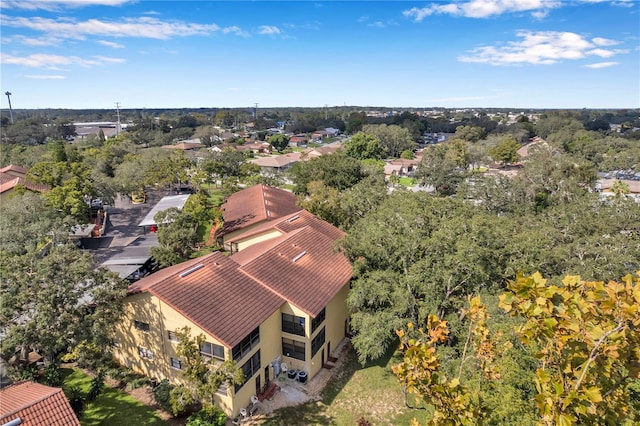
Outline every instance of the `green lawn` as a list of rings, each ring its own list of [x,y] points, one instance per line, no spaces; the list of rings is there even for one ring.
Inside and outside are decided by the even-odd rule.
[[[87,404],[83,413],[80,419],[82,426],[95,426],[100,425],[107,426],[111,425],[116,426],[129,425],[158,426],[167,424],[153,409],[141,403],[131,396],[117,389],[106,386],[103,391],[96,400]],[[90,386],[91,378],[79,369],[62,369],[65,376],[64,387],[66,389],[77,385],[86,396]]]
[[[404,186],[411,187],[415,185],[416,185],[416,180],[413,178],[405,177],[401,177],[399,181],[400,184]]]
[[[342,369],[336,373],[323,392],[321,401],[307,403],[294,407],[290,407],[276,411],[263,424],[272,426],[321,425],[354,426],[362,416],[374,425],[408,425],[414,417],[423,425],[428,415],[425,410],[411,409],[406,407],[402,388],[389,368],[400,360],[393,357],[393,349],[381,360],[361,366],[357,360],[355,352],[351,349]]]

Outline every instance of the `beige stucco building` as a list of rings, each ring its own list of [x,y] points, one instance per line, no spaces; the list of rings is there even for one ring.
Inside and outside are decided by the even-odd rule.
[[[334,250],[334,242],[344,235],[341,231],[303,210],[270,221],[266,224],[250,226],[245,235],[234,228],[233,239],[237,241],[237,252],[229,256],[218,252],[161,270],[133,284],[125,300],[126,314],[117,331],[115,357],[121,363],[151,377],[180,382],[182,361],[177,354],[175,331],[185,326],[190,327],[192,336],[204,334],[206,342],[201,349],[202,354],[214,360],[234,360],[244,373],[245,381],[242,385],[224,386],[218,391],[218,403],[229,416],[237,416],[242,408],[250,405],[252,396],[260,394],[282,369],[303,371],[309,381],[320,371],[332,352],[348,334],[348,311],[346,302],[352,270],[343,254]]]

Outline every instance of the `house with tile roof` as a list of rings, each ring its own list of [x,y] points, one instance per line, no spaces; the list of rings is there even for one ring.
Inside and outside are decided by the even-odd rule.
[[[35,382],[23,381],[0,389],[0,424],[14,424],[24,426],[81,426],[69,402],[61,389],[47,386]]]
[[[39,192],[46,192],[51,188],[47,185],[43,184],[37,184],[30,181],[27,177],[28,169],[15,165],[9,165],[0,169],[0,197],[5,197],[10,196],[13,191],[18,187],[22,187],[30,191]]]
[[[233,239],[241,233],[245,233],[262,224],[270,222],[301,210],[296,204],[296,197],[292,192],[281,189],[259,184],[230,195],[225,200],[221,207],[224,222],[217,236],[227,251],[237,251],[228,244],[229,240]]]
[[[234,194],[226,200],[225,218],[251,218],[246,221],[237,221],[227,228],[227,242],[235,247],[231,256],[217,252],[164,269],[144,278],[130,286],[125,301],[125,315],[116,335],[115,357],[122,364],[151,377],[166,378],[175,383],[180,382],[183,361],[177,354],[176,330],[188,325],[193,336],[204,334],[206,342],[200,349],[204,356],[215,361],[234,360],[244,373],[245,381],[240,385],[220,387],[216,396],[218,404],[230,416],[235,417],[281,373],[284,365],[290,370],[304,371],[305,380],[310,380],[323,368],[348,331],[348,309],[346,303],[352,271],[351,264],[341,252],[334,250],[335,242],[346,234],[304,210],[288,212],[289,207],[276,206],[278,199],[286,203],[291,200],[274,188],[257,185]],[[263,213],[270,208],[273,214]]]

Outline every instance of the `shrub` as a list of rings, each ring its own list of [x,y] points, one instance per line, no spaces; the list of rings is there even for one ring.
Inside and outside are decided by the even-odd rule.
[[[193,396],[192,392],[183,385],[180,385],[172,388],[169,397],[170,402],[171,410],[174,416],[178,416],[183,415],[187,413],[192,410],[196,402]]]
[[[78,418],[80,418],[84,409],[85,405],[85,400],[81,390],[78,386],[74,386],[64,391],[74,412]]]
[[[46,385],[54,387],[59,387],[63,384],[63,379],[60,368],[57,364],[52,363],[47,366],[44,371],[42,378],[42,380]]]
[[[136,378],[130,381],[128,384],[129,389],[136,389],[145,386],[150,385],[151,381],[148,377],[139,377],[141,378]]]
[[[172,409],[170,399],[170,395],[171,391],[175,386],[171,385],[167,379],[163,379],[153,390],[154,398],[157,404],[164,410],[168,412],[172,412]]]
[[[210,406],[200,410],[196,413],[192,414],[187,420],[186,426],[224,426],[226,423],[226,415],[219,407],[215,406]]]
[[[87,397],[87,401],[93,401],[97,398],[104,388],[105,384],[104,383],[104,379],[105,373],[101,370],[91,381],[91,383]]]

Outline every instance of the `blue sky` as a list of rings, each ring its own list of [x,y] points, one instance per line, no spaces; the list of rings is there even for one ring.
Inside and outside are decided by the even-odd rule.
[[[1,50],[0,80],[2,93],[10,91],[13,108],[113,108],[118,101],[122,108],[230,107],[304,106],[345,105],[406,107],[617,108],[640,108],[640,3],[632,0],[532,0],[354,1],[246,1],[0,0]],[[1,108],[7,108],[7,97],[2,95]]]

